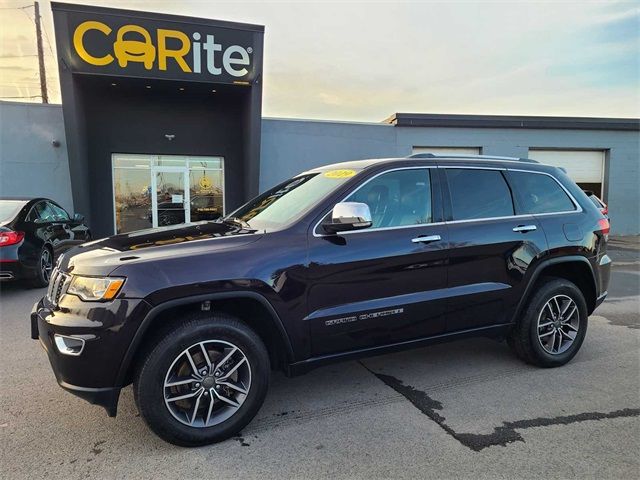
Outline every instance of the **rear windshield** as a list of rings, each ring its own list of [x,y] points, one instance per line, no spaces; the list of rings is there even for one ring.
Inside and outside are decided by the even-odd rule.
[[[591,201],[596,207],[601,208],[604,206],[603,204],[595,194],[594,194],[587,195]]]
[[[15,200],[0,200],[0,222],[6,222],[14,219],[14,218],[20,210],[26,203],[25,201]]]

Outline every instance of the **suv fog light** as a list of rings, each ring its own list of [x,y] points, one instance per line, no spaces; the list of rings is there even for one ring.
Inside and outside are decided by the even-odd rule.
[[[55,344],[58,350],[61,354],[73,356],[78,356],[82,353],[85,343],[85,339],[67,336],[56,334],[55,333],[54,338]]]

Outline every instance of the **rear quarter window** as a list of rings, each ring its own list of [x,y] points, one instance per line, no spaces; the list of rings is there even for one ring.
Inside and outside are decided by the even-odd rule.
[[[576,207],[559,183],[549,175],[536,173],[509,171],[509,177],[518,201],[518,213],[523,214],[534,214],[564,212],[576,210]]]

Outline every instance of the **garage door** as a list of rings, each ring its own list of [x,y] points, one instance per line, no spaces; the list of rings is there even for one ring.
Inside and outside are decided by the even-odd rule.
[[[480,147],[432,147],[414,146],[412,152],[413,154],[420,153],[432,153],[438,155],[479,155],[481,150]]]
[[[604,175],[604,166],[605,152],[601,150],[562,150],[540,149],[529,149],[529,157],[538,161],[556,166],[565,168],[569,176],[583,189],[592,191],[602,198],[602,187]]]

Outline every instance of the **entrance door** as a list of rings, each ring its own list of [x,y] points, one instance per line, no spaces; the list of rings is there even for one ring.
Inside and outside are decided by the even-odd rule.
[[[151,219],[153,228],[191,222],[189,181],[188,168],[184,167],[153,167],[151,183],[152,199]]]

